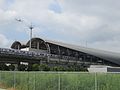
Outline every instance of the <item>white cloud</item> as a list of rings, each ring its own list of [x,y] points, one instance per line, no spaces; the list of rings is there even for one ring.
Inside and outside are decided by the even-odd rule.
[[[0,47],[4,47],[2,46],[6,47],[8,45],[9,41],[4,35],[0,34]]]
[[[59,4],[60,10],[62,8],[61,13],[57,13],[49,9],[49,5],[55,1],[53,0],[15,0],[9,8],[5,10],[4,7],[6,7],[5,4],[5,0],[0,0],[0,7],[1,5],[0,12],[0,24],[5,24],[2,22],[7,22],[12,20],[16,17],[21,17],[29,22],[31,21],[37,25],[34,31],[34,35],[36,36],[40,35],[46,31],[46,35],[49,35],[49,33],[53,33],[51,37],[57,35],[56,38],[62,40],[67,43],[71,43],[80,44],[81,46],[81,42],[85,42],[87,41],[90,47],[107,49],[108,50],[115,50],[120,49],[119,47],[114,47],[115,44],[120,45],[119,41],[120,39],[119,35],[120,35],[119,27],[120,19],[120,9],[119,11],[120,5],[119,6],[120,1],[118,0],[114,1],[114,0],[99,1],[93,0],[74,0],[76,1],[70,0],[60,0],[56,0]],[[16,26],[16,30],[21,32],[28,28],[27,27],[24,29],[25,26],[15,24]],[[46,37],[50,39],[50,36]],[[101,44],[104,43],[104,46]],[[61,38],[61,37],[61,36],[65,38]]]
[[[104,50],[115,52],[120,52],[120,47],[119,49],[120,43],[118,40],[111,40],[109,41],[102,41],[98,42],[100,41],[96,42],[92,43],[93,44],[88,44],[88,47],[99,49]]]
[[[0,0],[0,6],[1,8],[4,4],[4,0]]]
[[[14,17],[15,19],[16,13],[17,12],[10,10],[8,10],[6,11],[2,9],[0,9],[0,25],[6,24],[12,21],[11,20],[13,21]]]

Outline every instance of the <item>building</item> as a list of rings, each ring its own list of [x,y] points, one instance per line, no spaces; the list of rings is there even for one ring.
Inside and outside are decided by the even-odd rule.
[[[120,72],[120,67],[114,67],[102,65],[91,65],[88,69],[89,72],[100,72],[98,73],[102,72],[101,73],[114,72]]]
[[[82,65],[86,66],[95,65],[103,65],[119,67],[120,65],[120,53],[116,53],[100,50],[84,47],[68,44],[60,42],[48,40],[46,40],[39,38],[32,38],[31,41],[29,39],[29,41],[23,44],[21,42],[17,41],[14,42],[11,47],[13,49],[23,50],[26,51],[30,51],[38,53],[42,53],[47,54],[46,62],[49,63],[56,64],[60,64],[67,65],[65,64]],[[30,43],[31,42],[31,49],[30,47]]]

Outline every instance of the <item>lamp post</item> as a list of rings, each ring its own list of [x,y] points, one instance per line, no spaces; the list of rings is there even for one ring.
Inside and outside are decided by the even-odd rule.
[[[32,46],[32,31],[34,28],[32,24],[29,26],[30,32],[30,43],[29,47],[31,50]]]
[[[31,41],[32,37],[32,32],[34,28],[32,24],[32,22],[30,26],[28,26],[30,30],[30,38],[29,49],[33,48],[32,47],[32,39]],[[22,23],[23,22],[25,21],[21,19],[14,19],[17,21]]]

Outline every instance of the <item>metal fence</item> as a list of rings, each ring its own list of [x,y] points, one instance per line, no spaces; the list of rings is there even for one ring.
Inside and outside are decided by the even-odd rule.
[[[120,90],[120,73],[91,73],[67,72],[20,72],[16,71],[10,72],[0,71],[0,87],[9,88],[14,88],[16,90]]]

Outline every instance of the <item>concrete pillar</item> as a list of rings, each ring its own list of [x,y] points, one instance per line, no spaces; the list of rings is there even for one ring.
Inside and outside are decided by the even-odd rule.
[[[49,44],[45,44],[47,45],[48,54],[52,54],[51,53]],[[47,56],[47,60],[49,63],[50,59],[50,56],[48,55]]]
[[[90,64],[92,64],[92,60],[93,58],[92,57],[94,56],[90,56]]]
[[[67,52],[68,58],[69,56],[70,52],[69,54],[69,49],[67,47]],[[68,64],[69,62],[69,58],[68,59]]]
[[[37,43],[37,48],[39,51],[39,40]]]
[[[60,54],[61,50],[60,52],[60,47],[58,46],[59,58],[59,63],[60,61],[60,57],[61,55]]]
[[[47,61],[49,64],[50,60],[50,55],[47,55]]]
[[[18,50],[20,50],[20,45],[18,45]]]
[[[32,69],[32,63],[29,62],[28,65],[28,71],[31,71]]]
[[[18,71],[18,64],[13,64],[15,67],[14,71]]]
[[[13,71],[19,71],[19,68],[20,62],[16,62],[18,63],[12,64],[15,66],[15,70]]]

